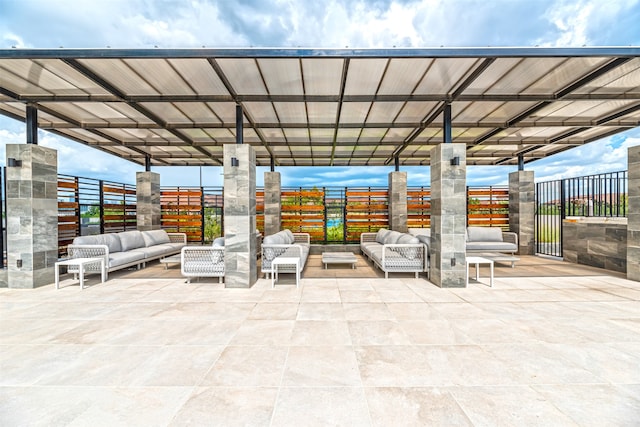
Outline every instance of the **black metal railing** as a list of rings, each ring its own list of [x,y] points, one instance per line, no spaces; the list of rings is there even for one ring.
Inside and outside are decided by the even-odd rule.
[[[628,210],[628,177],[626,171],[613,172],[544,182],[536,183],[536,251],[541,254],[562,257],[562,221],[569,216],[606,217],[626,217]]]
[[[0,240],[0,268],[4,269],[6,265],[5,258],[6,260],[6,250],[7,246],[6,235],[6,201],[5,197],[6,191],[6,183],[5,179],[6,173],[6,167],[2,167],[0,170],[0,211],[1,215],[0,226],[2,234]]]

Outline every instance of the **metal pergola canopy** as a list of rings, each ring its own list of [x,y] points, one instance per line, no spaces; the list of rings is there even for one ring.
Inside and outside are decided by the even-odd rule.
[[[258,165],[296,166],[390,165],[398,158],[399,165],[425,165],[430,163],[430,150],[443,141],[443,113],[446,103],[452,106],[452,142],[467,144],[467,163],[479,165],[517,164],[519,154],[526,163],[633,128],[640,124],[640,47],[564,49],[541,48],[387,49],[380,50],[330,49],[18,49],[0,50],[0,113],[24,121],[28,104],[38,108],[38,127],[143,165],[150,155],[152,165],[221,165],[223,145],[236,142],[236,104],[243,106],[244,142],[255,147]]]

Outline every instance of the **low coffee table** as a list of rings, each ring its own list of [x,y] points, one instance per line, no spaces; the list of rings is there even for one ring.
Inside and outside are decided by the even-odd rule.
[[[165,271],[168,267],[169,263],[175,263],[180,264],[181,262],[181,254],[178,254],[166,257],[160,259],[159,262],[164,264]]]
[[[494,261],[483,257],[473,256],[466,256],[466,284],[469,285],[469,267],[471,264],[475,264],[475,280],[479,282],[479,272],[481,264],[488,264],[490,267],[490,287],[493,287],[494,271]]]
[[[357,259],[354,253],[350,252],[324,252],[322,255],[322,261],[326,270],[328,264],[351,264],[353,270],[356,268]]]
[[[468,253],[467,256],[475,256],[485,258],[493,261],[497,263],[511,263],[511,268],[515,268],[515,262],[521,259],[512,255],[501,253],[494,252],[478,253],[473,253]]]

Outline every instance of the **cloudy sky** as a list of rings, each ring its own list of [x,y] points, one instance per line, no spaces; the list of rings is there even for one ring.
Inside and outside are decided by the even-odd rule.
[[[315,47],[338,48],[533,46],[577,47],[582,46],[640,46],[640,0],[314,0],[0,0],[0,48],[100,48],[109,46],[113,48],[248,47]],[[537,181],[626,169],[627,147],[640,144],[639,128],[526,165],[535,171]],[[132,183],[140,166],[103,154],[98,151],[41,131],[40,144],[59,149],[59,173]],[[344,185],[387,185],[387,174],[392,168],[281,168],[283,186]],[[161,185],[221,185],[221,168],[154,168],[161,176]],[[469,167],[468,182],[472,185],[496,185],[506,183],[508,173],[515,169],[506,167]],[[4,144],[25,142],[24,124],[0,116],[0,164],[4,164]],[[429,185],[429,168],[401,168],[407,171],[410,185]],[[258,169],[258,185],[262,185],[262,172]]]

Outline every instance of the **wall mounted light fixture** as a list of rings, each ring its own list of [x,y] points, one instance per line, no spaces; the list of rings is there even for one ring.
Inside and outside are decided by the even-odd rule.
[[[239,161],[236,157],[232,157],[231,160],[231,166],[234,167],[238,167],[239,165]]]
[[[453,166],[457,166],[460,165],[460,159],[457,155],[456,157],[454,157],[450,160],[450,164]]]
[[[22,162],[21,160],[17,160],[14,158],[8,158],[7,161],[7,166],[10,167],[20,167],[22,166]]]

